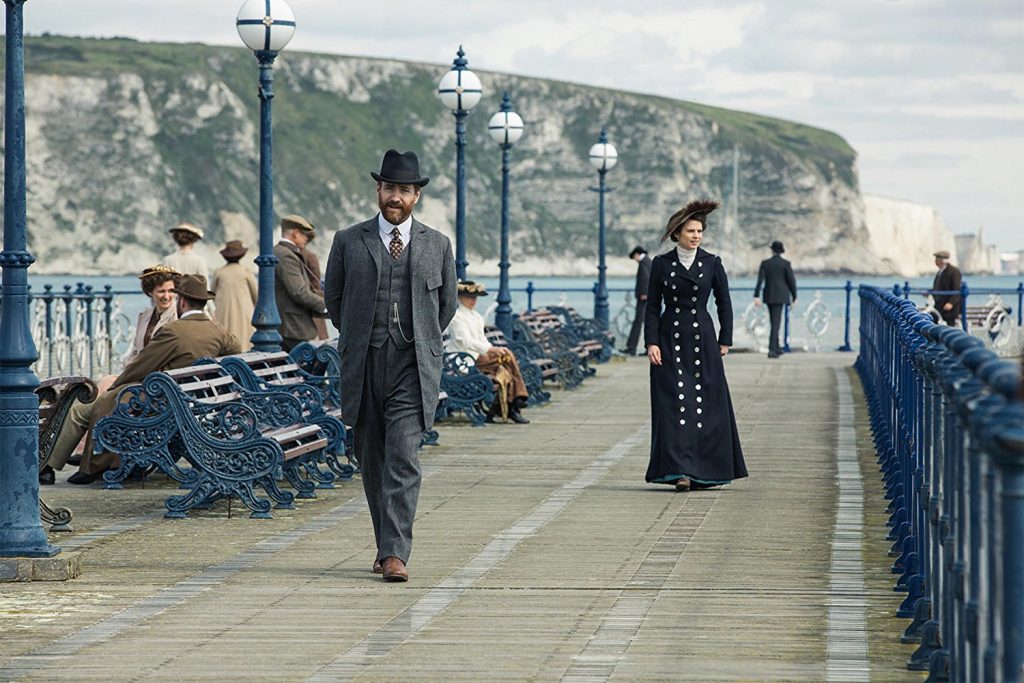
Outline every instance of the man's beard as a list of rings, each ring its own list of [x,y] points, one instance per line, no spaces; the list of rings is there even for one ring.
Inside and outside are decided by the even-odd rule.
[[[384,205],[379,205],[382,214],[387,221],[394,225],[398,225],[404,222],[412,213],[411,208],[407,211],[403,207],[399,207]]]

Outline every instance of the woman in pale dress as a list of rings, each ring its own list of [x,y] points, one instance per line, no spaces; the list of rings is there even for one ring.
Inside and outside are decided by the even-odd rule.
[[[241,241],[233,240],[226,243],[220,253],[227,263],[216,271],[209,287],[216,295],[217,321],[238,338],[243,352],[249,351],[252,345],[251,338],[255,330],[252,323],[258,291],[257,280],[251,270],[240,263],[240,259],[247,253],[247,249]]]

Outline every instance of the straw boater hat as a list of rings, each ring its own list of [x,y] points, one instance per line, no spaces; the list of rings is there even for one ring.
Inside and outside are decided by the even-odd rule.
[[[946,260],[950,259],[950,252],[945,250],[941,250],[940,251],[936,251],[933,255],[938,258],[946,259]]]
[[[226,242],[225,247],[219,252],[226,260],[235,259],[239,259],[247,253],[247,249],[240,240],[233,240]]]
[[[185,298],[202,301],[208,301],[215,298],[215,293],[208,291],[206,278],[201,275],[189,274],[183,276],[176,287],[171,290]]]
[[[316,235],[314,226],[306,219],[300,215],[290,214],[281,218],[281,227],[282,231],[293,230],[298,230],[307,236],[310,241],[314,240]]]
[[[457,288],[457,294],[461,296],[469,296],[476,297],[489,295],[484,285],[476,283],[472,281],[463,281],[458,283]]]
[[[182,231],[191,233],[197,236],[201,240],[205,237],[202,229],[188,222],[181,222],[175,227],[169,229],[168,232]]]
[[[670,238],[673,234],[677,230],[689,220],[696,220],[706,227],[706,221],[707,215],[714,211],[720,204],[716,201],[703,197],[705,198],[691,201],[685,206],[671,216],[667,224],[665,232],[661,239],[663,241]]]
[[[157,264],[157,265],[145,268],[138,277],[140,280],[153,275],[164,274],[172,276],[180,276],[181,274],[171,267],[164,264]]]

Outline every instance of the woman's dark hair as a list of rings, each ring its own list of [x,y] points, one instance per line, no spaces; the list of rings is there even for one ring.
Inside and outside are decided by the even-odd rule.
[[[229,264],[238,263],[240,260],[242,256],[241,255],[237,256],[234,256],[230,258],[227,257],[222,255],[225,261]]]
[[[165,282],[171,281],[177,286],[181,276],[175,273],[161,272],[158,272],[143,276],[140,280],[143,293],[147,296],[151,296],[154,290]]]
[[[706,228],[706,216],[691,216],[679,223],[677,227],[675,227],[669,235],[669,238],[674,242],[678,242],[680,232],[681,232],[686,222],[691,221],[696,221],[700,223],[703,232]]]
[[[182,246],[188,246],[200,240],[199,236],[192,232],[185,230],[172,230],[171,232],[172,238],[177,245]]]

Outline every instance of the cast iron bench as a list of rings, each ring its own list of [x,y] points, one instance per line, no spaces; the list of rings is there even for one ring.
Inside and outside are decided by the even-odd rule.
[[[531,314],[523,314],[513,322],[513,342],[526,344],[532,357],[549,357],[554,361],[558,369],[557,379],[563,388],[571,390],[577,388],[587,376],[595,373],[589,366],[589,352],[581,346],[572,342],[561,330],[549,326],[544,317],[535,317]]]
[[[90,403],[97,398],[97,387],[91,379],[79,376],[51,378],[41,381],[35,392],[39,400],[39,470],[48,465],[60,430],[74,402]],[[73,514],[68,508],[49,506],[41,496],[39,500],[41,522],[51,525],[49,531],[72,531],[70,524]]]
[[[486,410],[494,403],[495,394],[492,380],[478,370],[473,357],[466,353],[458,352],[444,352],[441,379],[441,387],[446,395],[446,416],[456,411],[462,411],[474,426],[483,426],[486,422]]]
[[[293,508],[294,494],[279,489],[276,479],[281,473],[298,492],[298,498],[315,498],[315,483],[334,481],[332,472],[321,472],[316,464],[330,440],[320,425],[304,423],[302,402],[290,393],[277,390],[260,392],[244,391],[220,365],[207,363],[165,372],[150,373],[141,384],[122,388],[114,413],[99,420],[94,430],[94,449],[115,452],[120,458],[120,467],[103,474],[107,488],[118,489],[129,472],[157,468],[192,491],[185,495],[168,497],[166,518],[185,518],[187,510],[207,507],[220,498],[230,498],[237,497],[250,509],[252,518],[270,518],[271,501],[257,496],[254,488],[262,488],[279,509]],[[190,468],[179,467],[177,460],[184,459]]]

